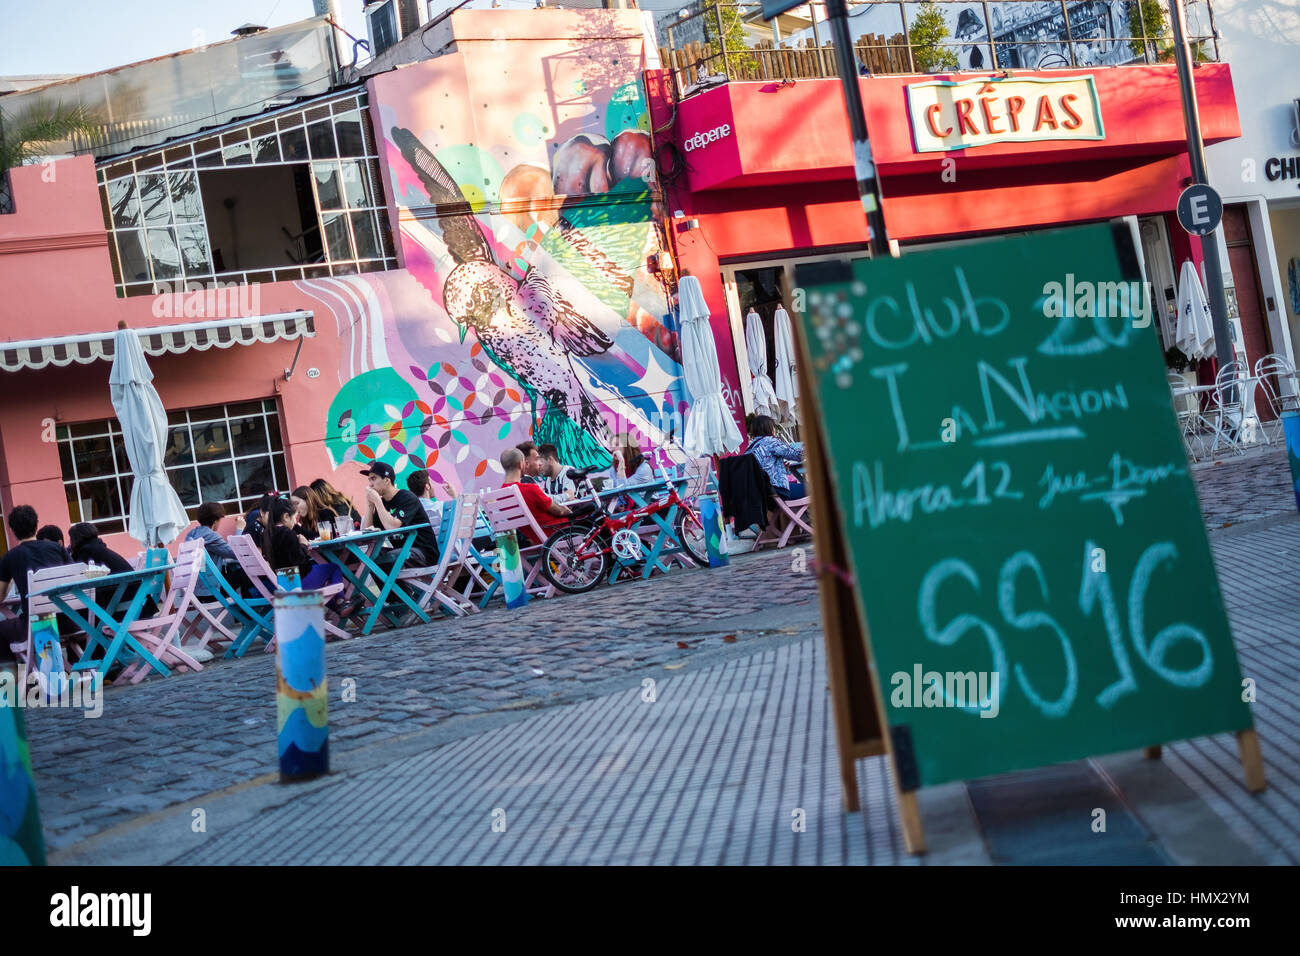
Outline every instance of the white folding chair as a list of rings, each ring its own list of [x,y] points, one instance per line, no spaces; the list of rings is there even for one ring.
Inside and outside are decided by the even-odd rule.
[[[1198,421],[1214,436],[1209,451],[1209,457],[1216,457],[1220,445],[1224,445],[1235,454],[1245,454],[1240,438],[1244,417],[1242,392],[1244,386],[1241,380],[1241,364],[1235,361],[1227,363],[1220,368],[1216,377],[1214,390],[1210,392],[1207,406],[1198,412]]]
[[[84,562],[28,571],[28,596],[27,635],[24,641],[10,645],[19,665],[27,664],[30,668],[33,663],[33,643],[32,628],[33,622],[42,616],[59,613],[59,609],[52,600],[35,592],[44,588],[84,578],[87,566]],[[70,597],[64,599],[69,606],[79,610],[85,610],[85,603],[78,599]],[[66,660],[64,665],[72,663]]]
[[[250,535],[232,535],[227,539],[241,567],[248,576],[258,594],[270,605],[278,585],[276,575]],[[326,634],[332,634],[341,639],[347,639],[353,636],[346,631],[326,621],[324,625]],[[324,597],[331,597],[343,591],[343,584],[334,584],[321,589],[319,593]],[[275,649],[275,637],[266,642],[265,651],[269,653]]]
[[[418,602],[422,610],[427,610],[435,600],[453,614],[461,616],[479,609],[465,594],[457,593],[453,586],[463,571],[469,571],[470,552],[479,506],[479,494],[467,494],[458,496],[450,526],[437,567],[404,569],[398,576],[398,581],[419,592]]]
[[[494,535],[515,531],[518,536],[519,549],[525,578],[525,589],[534,596],[551,597],[555,589],[541,574],[541,545],[549,535],[541,527],[528,508],[518,487],[512,485],[481,493],[480,503]],[[532,532],[533,539],[528,541],[521,531]]]
[[[1282,415],[1288,411],[1300,411],[1300,384],[1295,366],[1283,356],[1273,353],[1260,358],[1255,365],[1255,377],[1258,381],[1258,391],[1262,391],[1272,414],[1272,421],[1261,423],[1261,429],[1271,425],[1274,430],[1270,440],[1283,440]]]

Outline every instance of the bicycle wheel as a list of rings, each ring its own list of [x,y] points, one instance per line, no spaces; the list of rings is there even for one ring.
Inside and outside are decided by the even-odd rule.
[[[598,535],[585,545],[592,532],[591,526],[571,525],[552,534],[542,546],[542,571],[547,580],[562,592],[574,594],[587,592],[594,588],[606,577],[609,570],[610,557],[604,540]]]
[[[689,557],[699,565],[707,567],[709,565],[706,533],[698,514],[690,508],[682,507],[679,513],[676,524],[676,535]]]

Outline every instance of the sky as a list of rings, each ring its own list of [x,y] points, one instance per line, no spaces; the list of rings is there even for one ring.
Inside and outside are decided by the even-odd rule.
[[[43,74],[80,74],[91,73],[231,38],[232,29],[249,22],[274,27],[313,17],[313,0],[38,0],[0,0],[0,76]],[[366,37],[362,0],[337,0],[344,28],[361,39]]]

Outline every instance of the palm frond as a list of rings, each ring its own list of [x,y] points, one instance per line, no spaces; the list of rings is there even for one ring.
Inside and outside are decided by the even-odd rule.
[[[42,154],[43,147],[68,140],[77,135],[88,137],[94,133],[101,121],[95,112],[81,104],[65,105],[62,101],[52,104],[39,100],[18,113],[3,118],[0,146],[0,168],[9,168],[20,165]]]

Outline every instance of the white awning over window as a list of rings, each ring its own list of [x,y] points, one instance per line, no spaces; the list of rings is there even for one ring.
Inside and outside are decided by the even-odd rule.
[[[145,353],[152,356],[253,344],[314,337],[314,317],[308,310],[245,318],[232,318],[136,329]],[[114,358],[114,331],[22,341],[0,342],[0,370],[13,372],[27,368],[40,369],[49,365],[66,366],[73,363],[88,364]]]

